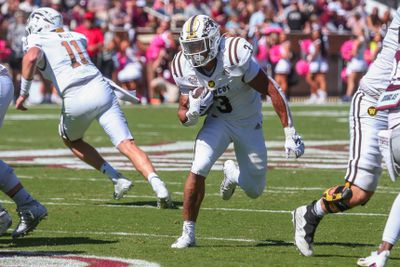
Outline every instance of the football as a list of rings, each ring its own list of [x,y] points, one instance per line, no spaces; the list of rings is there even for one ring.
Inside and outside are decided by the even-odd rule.
[[[195,89],[194,88],[192,95],[194,98],[198,98],[201,97],[207,93],[207,89],[204,87],[199,87]]]

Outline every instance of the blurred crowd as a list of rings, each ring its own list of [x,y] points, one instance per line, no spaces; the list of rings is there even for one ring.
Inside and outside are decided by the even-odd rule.
[[[381,10],[374,8],[367,11],[365,0],[264,0],[260,1],[218,0],[112,0],[0,0],[0,61],[8,66],[18,89],[23,50],[21,39],[25,34],[25,22],[30,12],[36,8],[46,6],[56,9],[63,15],[65,27],[83,34],[88,38],[88,54],[104,75],[112,79],[125,88],[136,91],[143,104],[175,103],[179,93],[169,70],[169,64],[179,47],[178,37],[180,28],[186,19],[193,15],[200,14],[209,15],[221,25],[221,30],[227,35],[239,35],[250,41],[255,46],[254,56],[267,73],[274,77],[286,93],[291,89],[294,74],[305,80],[309,90],[308,103],[324,103],[328,100],[327,83],[327,73],[329,69],[329,46],[328,37],[332,34],[340,34],[348,36],[338,52],[343,67],[339,74],[345,86],[341,96],[342,101],[349,101],[361,77],[375,57],[381,46],[381,42],[392,17],[389,9]],[[41,82],[42,102],[47,103],[57,101],[50,83]],[[301,34],[302,38],[294,43],[289,37],[294,33]],[[293,51],[300,51],[297,55]]]

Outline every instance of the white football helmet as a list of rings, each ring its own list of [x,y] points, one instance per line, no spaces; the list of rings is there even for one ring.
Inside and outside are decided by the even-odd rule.
[[[63,29],[63,19],[60,13],[52,8],[47,7],[43,7],[35,10],[30,14],[27,22],[26,29],[27,35],[53,31],[57,29]]]
[[[205,65],[217,56],[219,48],[220,40],[220,32],[219,25],[213,20],[209,17],[205,15],[196,15],[191,17],[184,23],[179,40],[183,51],[184,56],[189,60],[190,64],[194,67],[199,67]]]

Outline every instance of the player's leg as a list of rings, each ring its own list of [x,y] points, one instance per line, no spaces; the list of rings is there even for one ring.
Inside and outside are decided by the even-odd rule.
[[[86,163],[107,176],[114,185],[114,199],[120,199],[132,186],[132,182],[123,176],[108,163],[104,159],[95,148],[83,140],[84,134],[92,122],[104,108],[105,110],[112,105],[113,98],[108,90],[101,87],[106,83],[102,80],[99,81],[95,80],[79,90],[66,92],[64,96],[63,110],[59,126],[59,132],[66,146],[70,148],[74,155]]]
[[[170,246],[173,248],[185,248],[195,245],[195,226],[201,204],[205,194],[205,179],[214,163],[222,154],[230,143],[230,139],[227,133],[224,121],[218,118],[212,118],[210,115],[206,120],[195,141],[194,158],[191,169],[188,176],[184,187],[183,206],[183,221],[184,219],[182,235]]]
[[[35,229],[38,224],[47,214],[46,208],[33,198],[23,186],[11,167],[4,162],[0,160],[0,190],[12,199],[17,204],[17,210],[20,220],[12,235],[15,238],[22,236]],[[10,77],[6,76],[0,76],[0,127],[1,127],[7,110],[14,96],[14,88]],[[6,210],[0,206],[0,235],[5,233],[9,226],[11,226],[12,221]]]
[[[311,256],[314,252],[312,246],[315,232],[319,223],[323,216],[329,213],[343,212],[356,206],[365,204],[373,194],[377,186],[378,180],[381,173],[381,161],[382,157],[379,150],[378,137],[378,132],[383,129],[387,129],[387,112],[372,113],[369,109],[376,105],[375,100],[369,98],[359,91],[353,97],[351,107],[349,120],[350,124],[350,149],[347,173],[345,177],[346,181],[343,185],[331,187],[325,191],[322,198],[307,205],[297,208],[293,213],[293,220],[295,231],[295,244],[302,254],[306,256]]]
[[[396,244],[400,237],[400,193],[394,201],[387,221],[385,227],[383,235],[382,242],[379,247],[377,251],[371,253],[371,255],[365,258],[360,258],[357,263],[360,266],[385,266],[390,256],[390,252],[395,244]]]
[[[175,207],[165,184],[160,178],[148,156],[141,148],[137,146],[128,127],[125,117],[117,101],[116,97],[114,97],[111,107],[99,114],[97,118],[100,124],[110,138],[112,142],[118,149],[118,150],[130,160],[135,168],[150,184],[157,197],[157,204],[159,208],[173,208]]]
[[[266,184],[267,160],[267,150],[265,144],[265,140],[263,135],[262,124],[262,120],[255,120],[254,123],[249,123],[249,127],[236,127],[232,125],[230,128],[234,143],[235,153],[238,163],[238,168],[230,161],[225,162],[224,167],[224,182],[225,186],[221,186],[221,194],[224,199],[230,199],[229,190],[222,190],[230,187],[228,181],[234,181],[239,185],[250,198],[257,198],[262,194]]]

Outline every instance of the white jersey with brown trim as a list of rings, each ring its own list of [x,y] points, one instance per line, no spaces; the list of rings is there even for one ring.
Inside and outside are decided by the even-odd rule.
[[[222,37],[220,43],[219,52],[216,58],[216,65],[212,73],[207,73],[201,68],[193,68],[185,57],[182,52],[177,53],[171,64],[171,71],[176,83],[180,89],[180,94],[187,95],[192,88],[203,87],[213,91],[214,97],[214,103],[208,113],[229,120],[244,120],[257,114],[261,116],[261,99],[260,94],[246,83],[246,75],[254,78],[255,74],[250,74],[251,71],[249,67],[252,58],[253,46],[244,39],[239,37]]]
[[[360,81],[360,90],[373,98],[378,99],[380,95],[384,92],[389,85],[391,80],[391,74],[393,66],[393,60],[399,44],[400,42],[400,8],[398,8],[389,27],[385,37],[382,44],[382,48],[377,57],[374,61],[369,67],[368,71]]]
[[[82,86],[98,75],[102,75],[97,68],[90,60],[86,49],[87,41],[84,35],[74,32],[46,32],[48,33],[34,34],[29,35],[26,40],[25,49],[27,51],[32,47],[37,47],[41,49],[43,53],[43,56],[37,64],[37,67],[41,72],[45,78],[53,82],[53,83],[61,96],[65,90],[77,90]]]

